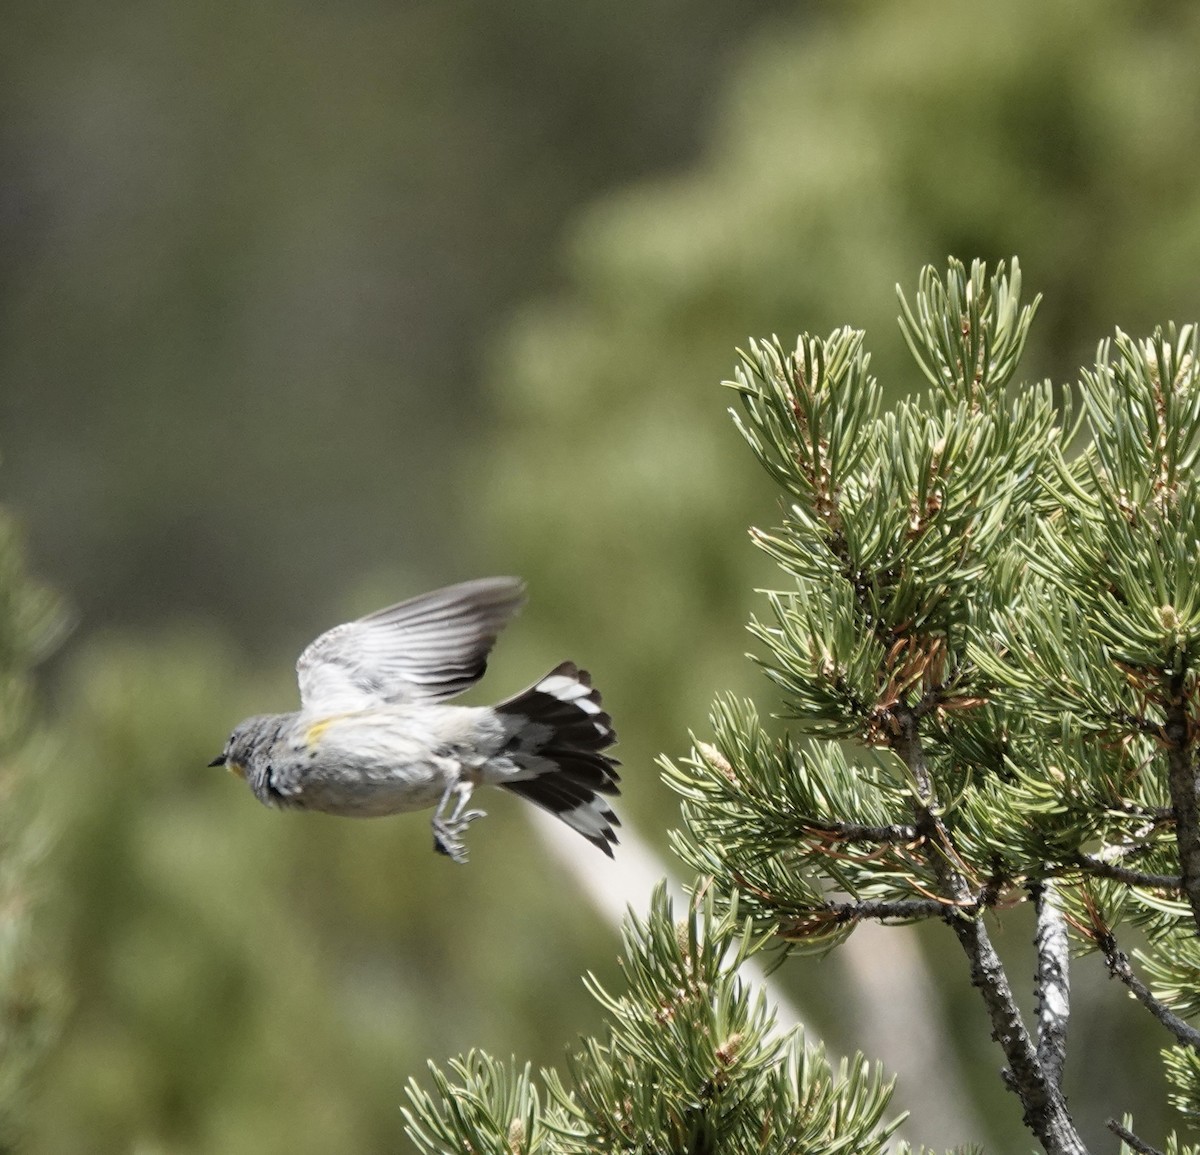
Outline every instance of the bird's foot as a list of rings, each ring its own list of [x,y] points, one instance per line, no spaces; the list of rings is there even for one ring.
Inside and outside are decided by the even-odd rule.
[[[434,838],[434,851],[451,858],[456,863],[465,864],[468,860],[468,854],[463,840],[470,823],[485,816],[486,812],[477,809],[468,811],[449,819],[435,817],[431,822]]]

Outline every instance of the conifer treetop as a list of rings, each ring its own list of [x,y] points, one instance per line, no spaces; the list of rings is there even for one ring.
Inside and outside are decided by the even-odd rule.
[[[1023,305],[1018,262],[988,270],[981,262],[922,272],[912,304],[901,292],[901,325],[922,387],[890,407],[871,371],[863,333],[846,327],[786,345],[777,338],[749,342],[730,381],[736,426],[781,493],[780,524],[750,533],[781,575],[750,625],[758,662],[783,699],[779,722],[764,720],[750,701],[721,696],[687,760],[663,762],[666,779],[683,799],[675,850],[698,874],[693,908],[679,925],[660,891],[645,923],[632,916],[626,927],[623,994],[591,988],[609,1016],[606,1036],[584,1040],[563,1077],[495,1063],[477,1053],[434,1075],[436,1094],[410,1089],[409,1132],[425,1151],[880,1151],[896,1125],[882,1120],[891,1084],[859,1057],[834,1070],[815,1045],[773,1034],[770,1012],[736,977],[737,962],[768,943],[789,955],[832,950],[863,923],[941,922],[958,945],[1004,1058],[1003,1078],[1040,1148],[1055,1155],[1086,1151],[1065,1097],[1072,953],[1094,952],[1164,1030],[1167,1095],[1186,1121],[1200,1117],[1200,1034],[1189,1022],[1200,1010],[1200,805],[1196,799],[1200,724],[1200,501],[1193,478],[1200,445],[1200,382],[1194,326],[1167,326],[1140,340],[1118,333],[1074,387],[1014,383],[1038,301]],[[1030,908],[1036,931],[1035,1015],[1026,1016],[988,927],[996,911]],[[1128,1150],[1154,1152],[1117,1106],[1107,1124]],[[1126,923],[1141,929],[1147,948],[1129,955],[1119,944]],[[1197,1152],[1171,1133],[1166,1151]]]

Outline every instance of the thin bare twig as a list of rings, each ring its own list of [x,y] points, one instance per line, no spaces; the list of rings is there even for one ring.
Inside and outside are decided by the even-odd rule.
[[[1115,1120],[1110,1119],[1107,1124],[1108,1128],[1139,1155],[1164,1155],[1160,1150],[1146,1143],[1130,1130]]]
[[[778,931],[785,939],[791,933],[798,933],[804,928],[826,921],[839,924],[869,920],[894,920],[911,921],[928,918],[944,918],[948,904],[932,899],[911,899],[913,900],[846,902],[830,902],[814,908],[810,916],[806,915],[792,923],[781,923]]]
[[[1076,856],[1076,863],[1087,873],[1121,882],[1129,885],[1157,889],[1166,889],[1178,891],[1182,889],[1182,880],[1180,876],[1144,872],[1123,866],[1116,862],[1107,861],[1092,855],[1082,853]]]
[[[1096,940],[1104,956],[1110,975],[1120,980],[1131,992],[1177,1039],[1180,1043],[1200,1053],[1200,1033],[1155,996],[1142,980],[1135,974],[1127,957],[1118,947],[1111,931],[1099,931],[1096,936]]]

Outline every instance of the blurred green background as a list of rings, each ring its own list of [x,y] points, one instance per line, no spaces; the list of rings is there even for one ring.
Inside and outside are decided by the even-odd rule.
[[[441,583],[499,571],[525,575],[532,601],[502,643],[482,697],[507,695],[565,656],[590,666],[621,731],[628,823],[662,852],[677,810],[652,761],[683,750],[720,689],[774,697],[743,656],[754,587],[774,580],[744,531],[777,519],[777,500],[731,429],[720,384],[748,336],[865,326],[877,373],[895,396],[919,386],[895,327],[894,284],[913,287],[921,264],[1019,255],[1028,289],[1045,293],[1025,375],[1070,379],[1110,329],[1200,318],[1200,10],[1188,2],[786,3],[781,0],[545,0],[316,4],[13,4],[0,17],[0,489],[25,529],[34,568],[70,605],[76,628],[43,670],[43,730],[27,770],[44,788],[38,822],[55,832],[34,876],[39,966],[54,978],[58,1030],[22,1119],[29,1151],[43,1154],[405,1151],[399,1107],[406,1077],[471,1045],[551,1064],[600,1020],[579,976],[615,979],[616,934],[576,893],[512,799],[491,798],[466,870],[433,856],[424,815],[363,824],[267,812],[233,779],[203,767],[245,713],[292,708],[294,655],[327,625]],[[1069,1093],[1088,1137],[1129,1107],[1149,1135],[1166,1120],[1153,1075],[1158,1043],[1090,961],[1081,966]],[[1002,1151],[1027,1147],[979,1007],[945,933],[935,926],[919,943],[944,982],[933,1010],[983,1133],[943,1134],[932,1127],[941,1089],[902,1081],[897,1104],[915,1110],[910,1135],[941,1146],[975,1137]],[[839,1052],[862,1042],[861,1019],[838,955],[788,964],[777,977]],[[1014,914],[1001,935],[1019,961],[1030,929]],[[1085,1068],[1087,1054],[1119,1053],[1122,1061]],[[904,1075],[904,1041],[885,1059]]]

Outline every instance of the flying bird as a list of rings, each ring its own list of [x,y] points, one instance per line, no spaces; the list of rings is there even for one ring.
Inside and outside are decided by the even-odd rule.
[[[210,765],[223,766],[247,781],[256,797],[267,806],[313,810],[349,817],[375,817],[436,807],[432,820],[435,850],[460,863],[468,861],[464,838],[468,825],[486,813],[469,807],[476,786],[499,786],[546,809],[612,858],[618,820],[605,798],[619,793],[617,761],[603,753],[617,738],[588,672],[564,661],[526,690],[494,706],[444,705],[481,679],[498,633],[525,603],[524,584],[515,577],[495,577],[460,583],[416,597],[326,631],[306,648],[297,662],[301,707],[297,712],[250,717],[235,727],[222,752]]]

